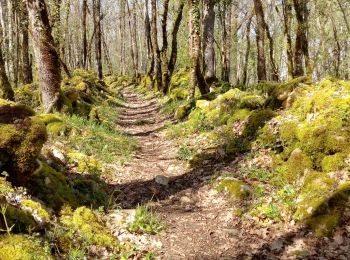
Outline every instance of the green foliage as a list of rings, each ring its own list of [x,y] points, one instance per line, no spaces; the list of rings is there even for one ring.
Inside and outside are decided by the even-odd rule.
[[[222,179],[218,184],[216,188],[219,192],[220,192],[224,191],[228,193],[230,197],[234,200],[239,200],[246,199],[251,194],[251,190],[244,182],[234,179]]]
[[[184,145],[180,146],[178,153],[178,158],[183,161],[187,161],[191,160],[191,159],[193,156],[193,152],[188,146]]]
[[[162,231],[165,227],[161,222],[158,215],[152,211],[152,209],[148,206],[138,206],[136,209],[134,221],[128,226],[128,229],[132,232],[141,233],[156,234]]]
[[[42,260],[53,259],[50,254],[49,247],[36,238],[28,236],[20,235],[5,235],[0,237],[0,259],[7,260],[21,260],[25,259],[32,260]]]

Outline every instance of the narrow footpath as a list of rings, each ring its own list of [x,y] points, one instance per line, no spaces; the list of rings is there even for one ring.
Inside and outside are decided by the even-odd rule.
[[[162,221],[166,226],[165,232],[154,236],[159,243],[155,251],[159,259],[206,259],[210,260],[219,259],[320,259],[321,254],[327,258],[334,253],[332,247],[323,240],[317,240],[308,235],[309,232],[289,224],[278,224],[270,223],[262,224],[254,218],[240,217],[236,216],[232,207],[232,202],[213,188],[212,181],[218,172],[229,171],[233,166],[229,164],[204,162],[202,166],[189,170],[185,163],[177,158],[178,148],[177,144],[166,138],[163,132],[164,127],[175,122],[161,113],[156,99],[144,100],[134,93],[131,88],[127,88],[121,92],[127,102],[120,112],[117,123],[119,129],[137,140],[139,148],[132,158],[125,165],[113,184],[119,189],[117,204],[124,209],[133,209],[142,204],[148,203],[161,217]]]

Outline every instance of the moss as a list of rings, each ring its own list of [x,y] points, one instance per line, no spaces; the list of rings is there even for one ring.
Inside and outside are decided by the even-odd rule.
[[[242,97],[240,101],[240,108],[257,109],[263,107],[263,106],[265,103],[265,98],[259,95],[249,95]]]
[[[47,164],[43,163],[42,169],[38,172],[31,176],[29,184],[30,190],[34,193],[36,197],[45,202],[48,207],[52,208],[57,211],[65,204],[76,206],[77,203],[73,192],[70,186],[66,177],[63,173],[58,172],[49,166]]]
[[[113,247],[117,245],[116,239],[112,237],[108,230],[105,226],[103,222],[98,218],[96,214],[89,209],[84,207],[80,207],[73,212],[67,208],[61,212],[62,216],[61,215],[60,222],[71,231],[60,239],[73,239],[78,240],[80,239],[82,243],[86,243],[89,245],[93,245],[107,247]]]
[[[289,144],[295,141],[296,139],[296,133],[298,126],[298,122],[292,121],[287,121],[280,126],[279,131],[280,136],[282,141],[283,141],[284,145]]]
[[[70,158],[70,160],[77,164],[77,171],[80,173],[96,173],[101,171],[102,167],[101,163],[91,156],[88,156],[84,154],[77,152],[71,152],[66,155]]]
[[[304,182],[300,193],[297,200],[296,210],[294,214],[294,219],[300,221],[304,221],[309,219],[314,216],[318,212],[322,212],[324,207],[327,207],[326,203],[331,196],[337,185],[336,181],[327,174],[318,172],[311,172],[305,176]]]
[[[234,179],[225,179],[220,181],[216,188],[219,192],[220,192],[224,191],[228,193],[231,198],[235,200],[239,200],[247,198],[251,194],[251,190],[250,189],[244,182]]]
[[[192,104],[188,103],[186,103],[182,105],[177,108],[175,112],[175,119],[180,120],[184,119],[189,113],[190,109],[192,108]]]
[[[257,110],[252,112],[247,121],[247,123],[243,132],[243,137],[249,138],[253,138],[258,134],[258,130],[264,126],[266,122],[272,118],[277,114],[270,109],[265,109],[261,110]]]
[[[232,116],[231,114],[228,120],[227,119],[227,124],[230,125],[234,123],[239,121],[243,121],[247,119],[250,116],[251,112],[249,109],[239,109],[234,111],[233,110]]]
[[[317,237],[323,237],[330,236],[333,230],[337,227],[340,222],[340,214],[337,212],[331,212],[331,213],[324,215],[317,216],[312,218],[307,221],[307,225],[309,225],[312,229]]]
[[[54,259],[50,254],[49,249],[47,245],[43,245],[43,243],[37,239],[33,237],[21,235],[5,235],[0,237],[0,259],[7,260],[21,260],[25,259],[32,260],[41,260]]]
[[[10,175],[10,180],[15,182],[17,184],[24,184],[27,180],[29,176],[38,166],[36,160],[39,155],[43,145],[47,138],[46,127],[41,121],[34,117],[30,118],[19,119],[13,116],[14,124],[0,124],[0,136],[2,137],[0,140],[0,154],[1,164],[0,171],[7,171]]]
[[[35,83],[31,84],[29,84],[14,88],[16,102],[20,103],[29,107],[31,107],[36,108],[40,106],[40,97],[39,86]]]
[[[12,123],[17,119],[24,119],[31,116],[34,116],[35,112],[30,108],[24,105],[1,99],[0,100],[0,123],[3,124],[7,124]]]
[[[27,200],[23,200],[21,204],[22,204],[23,207],[27,208],[31,211],[38,215],[41,218],[46,219],[47,222],[50,218],[50,216],[48,212],[43,208],[41,204],[32,200],[25,199]]]
[[[311,170],[313,168],[313,164],[311,160],[301,149],[297,148],[291,153],[291,154],[287,162],[280,168],[280,172],[281,176],[285,182],[289,183],[293,183],[301,177],[302,177],[307,170]]]
[[[342,169],[346,166],[345,159],[347,156],[346,154],[338,153],[337,154],[326,156],[323,159],[321,165],[322,165],[322,169],[325,173],[326,172],[338,171]]]

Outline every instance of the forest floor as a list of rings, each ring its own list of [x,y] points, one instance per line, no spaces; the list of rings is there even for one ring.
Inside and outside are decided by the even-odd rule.
[[[121,92],[127,103],[120,113],[117,123],[119,129],[137,139],[139,146],[138,150],[115,178],[111,184],[118,188],[117,204],[125,211],[131,211],[141,204],[148,204],[161,218],[162,223],[166,226],[165,231],[153,236],[135,236],[131,239],[134,243],[148,244],[147,250],[151,250],[156,253],[157,259],[350,259],[350,229],[348,224],[338,228],[332,238],[316,239],[309,230],[304,229],[292,223],[264,223],[254,218],[236,216],[232,207],[233,202],[213,188],[212,182],[222,171],[229,171],[239,162],[239,158],[228,163],[205,161],[200,166],[189,169],[185,162],[178,159],[178,145],[166,137],[163,130],[167,125],[175,123],[172,119],[162,114],[156,99],[144,100],[130,88],[126,88]],[[119,233],[119,237],[123,239],[123,234]]]

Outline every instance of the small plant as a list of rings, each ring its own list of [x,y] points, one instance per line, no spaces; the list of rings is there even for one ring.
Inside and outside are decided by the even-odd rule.
[[[164,229],[164,225],[161,222],[158,216],[153,212],[149,206],[138,206],[136,209],[134,221],[128,227],[129,231],[139,233],[156,234],[160,232]]]
[[[6,214],[8,206],[9,205],[6,205],[2,204],[1,207],[1,214],[2,214],[6,230],[0,229],[0,231],[5,232],[9,235],[11,235],[11,232],[15,225],[13,225],[10,227],[8,226],[7,217],[6,219]]]
[[[178,152],[178,156],[179,160],[185,161],[189,161],[192,158],[193,154],[192,150],[189,147],[185,145],[181,145]]]
[[[70,250],[68,255],[68,259],[71,260],[82,260],[86,259],[86,254],[84,250],[79,248],[74,248]]]
[[[263,205],[257,208],[265,217],[272,220],[279,219],[281,218],[281,214],[279,209],[275,204],[271,203],[270,203],[266,205]]]

